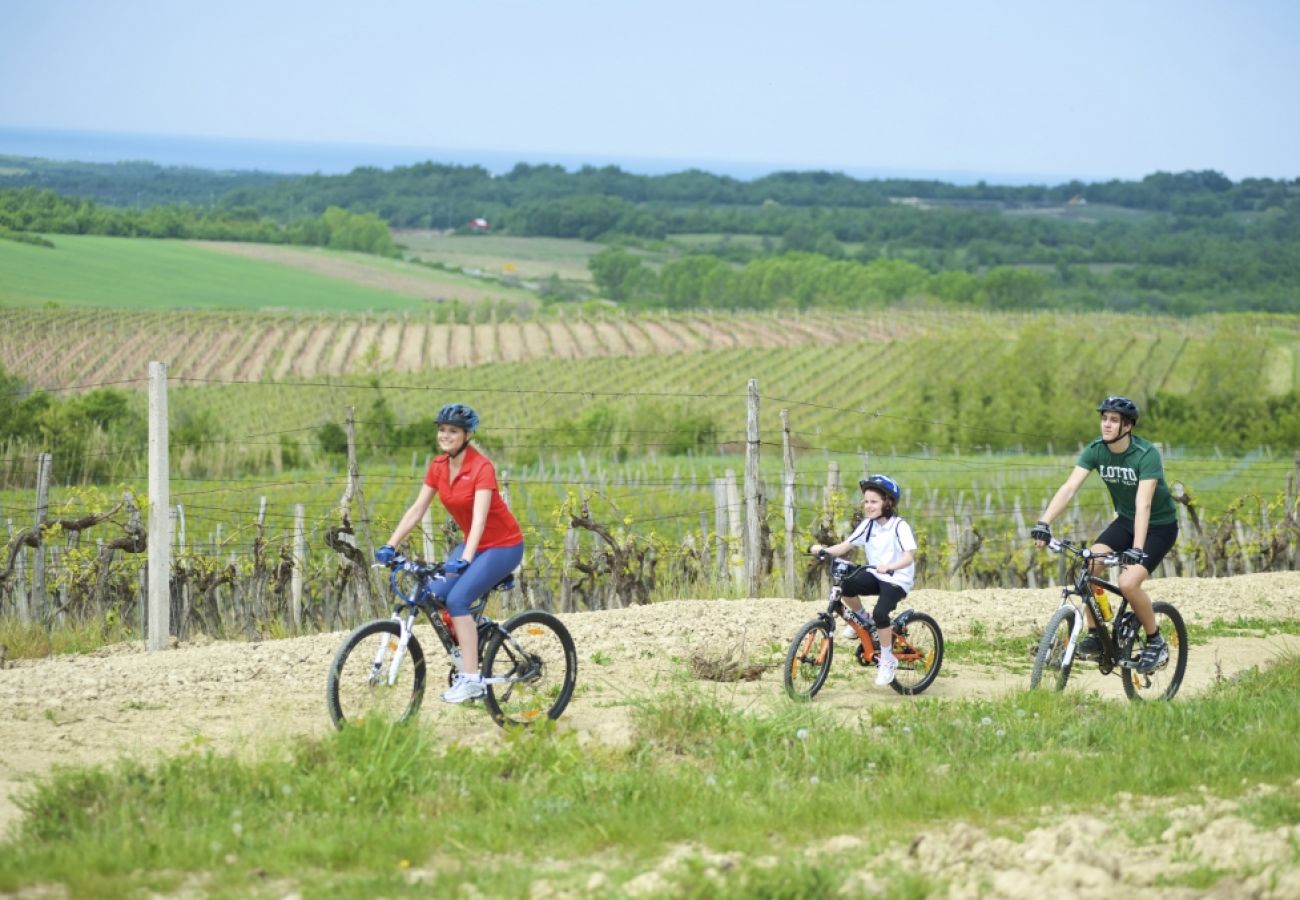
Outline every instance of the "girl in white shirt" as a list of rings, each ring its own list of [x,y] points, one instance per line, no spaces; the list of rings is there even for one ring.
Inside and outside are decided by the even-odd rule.
[[[885,687],[893,681],[898,663],[892,652],[893,635],[889,616],[911,589],[914,582],[916,541],[912,527],[895,513],[901,494],[899,484],[887,475],[874,475],[858,483],[863,493],[864,519],[844,542],[829,546],[814,544],[809,549],[814,555],[824,551],[835,557],[844,556],[856,546],[865,548],[867,564],[875,569],[861,568],[845,578],[842,584],[843,596],[853,615],[865,626],[867,621],[859,596],[878,595],[872,617],[877,627],[881,648],[876,685]]]

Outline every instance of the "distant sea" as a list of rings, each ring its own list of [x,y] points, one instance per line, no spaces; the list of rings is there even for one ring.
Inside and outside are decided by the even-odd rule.
[[[228,171],[258,171],[289,174],[343,174],[359,167],[392,168],[430,161],[449,165],[480,166],[494,174],[505,174],[519,163],[559,165],[572,172],[584,166],[616,166],[627,172],[646,175],[666,174],[694,169],[748,181],[778,171],[830,170],[861,179],[900,178],[933,180],[956,184],[973,184],[980,181],[998,185],[1057,184],[1068,182],[1072,176],[1058,176],[948,171],[925,171],[882,168],[840,167],[700,159],[677,159],[503,151],[492,151],[347,143],[326,143],[15,128],[0,126],[0,154],[57,160],[102,163],[145,161],[164,166],[190,167]]]

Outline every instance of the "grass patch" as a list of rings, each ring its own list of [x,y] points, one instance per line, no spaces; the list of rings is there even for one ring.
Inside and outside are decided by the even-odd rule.
[[[1177,875],[1162,875],[1155,882],[1157,886],[1185,887],[1197,890],[1207,890],[1216,884],[1223,878],[1233,874],[1227,871],[1207,866],[1196,866],[1195,868]]]
[[[132,309],[277,309],[309,311],[426,310],[428,302],[265,261],[249,259],[179,241],[60,235],[53,239],[54,250],[0,241],[0,299],[6,306],[39,307],[52,303],[70,308],[101,307]]]
[[[39,622],[22,623],[15,615],[0,616],[0,646],[4,647],[6,659],[42,658],[54,655],[88,653],[110,644],[139,639],[138,633],[117,615],[99,617],[93,620],[70,619],[48,630]]]
[[[1040,635],[1017,635],[1001,634],[996,637],[945,639],[945,655],[946,661],[968,664],[999,666],[1014,672],[1030,670],[1037,648]]]
[[[1202,643],[1214,638],[1231,637],[1260,637],[1281,634],[1295,635],[1300,634],[1300,620],[1292,619],[1268,619],[1240,617],[1233,620],[1219,620],[1207,625],[1188,625],[1189,642]]]
[[[1288,794],[1278,792],[1251,798],[1244,802],[1239,811],[1242,816],[1259,828],[1272,828],[1300,823],[1300,795],[1293,793]]]
[[[724,880],[766,895],[774,875],[754,860],[768,859],[791,880],[791,892],[771,891],[771,896],[813,895],[835,890],[852,871],[809,864],[808,847],[837,834],[865,834],[874,809],[889,808],[892,840],[905,842],[918,831],[956,820],[986,825],[1013,820],[1028,827],[1048,809],[1105,809],[1118,791],[1152,797],[1194,796],[1205,783],[1232,793],[1258,783],[1290,784],[1299,773],[1300,661],[1290,660],[1182,703],[1132,706],[1079,695],[1042,693],[963,703],[928,701],[880,710],[865,727],[844,727],[810,705],[790,705],[771,715],[743,714],[694,695],[661,697],[636,708],[636,739],[623,749],[587,744],[552,726],[506,736],[498,747],[478,751],[435,744],[425,730],[376,722],[321,739],[300,740],[250,762],[206,751],[151,763],[121,762],[109,768],[59,771],[21,799],[23,825],[0,850],[0,892],[58,881],[79,897],[177,892],[197,879],[211,894],[376,892],[393,896],[447,894],[466,882],[491,895],[525,895],[534,881],[548,879],[557,890],[580,891],[601,871],[610,894],[684,843],[742,861]],[[1297,814],[1295,797],[1251,801],[1253,819],[1284,822]],[[928,885],[901,881],[890,896],[921,896]],[[1159,827],[1153,818],[1135,837]]]

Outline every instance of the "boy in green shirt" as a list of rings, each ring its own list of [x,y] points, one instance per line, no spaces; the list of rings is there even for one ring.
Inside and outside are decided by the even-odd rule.
[[[1141,585],[1175,544],[1178,533],[1176,509],[1164,477],[1161,457],[1154,444],[1131,433],[1140,415],[1136,403],[1123,396],[1110,396],[1099,405],[1101,436],[1083,449],[1071,474],[1053,497],[1030,536],[1040,548],[1052,539],[1050,523],[1063,512],[1091,471],[1096,468],[1106,485],[1118,516],[1102,533],[1091,549],[1096,553],[1120,552],[1123,567],[1117,584],[1144,628],[1147,638],[1136,667],[1139,673],[1149,673],[1169,660],[1169,648],[1160,635],[1149,595]],[[1095,657],[1101,650],[1098,627],[1089,614],[1089,636],[1079,643],[1078,653],[1085,658]]]

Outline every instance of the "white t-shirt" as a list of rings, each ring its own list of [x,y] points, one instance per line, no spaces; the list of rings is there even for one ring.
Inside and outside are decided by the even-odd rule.
[[[868,565],[889,565],[902,557],[907,550],[917,550],[917,543],[912,529],[906,521],[897,516],[892,516],[887,521],[864,519],[848,538],[847,542],[864,547]],[[915,562],[906,567],[890,573],[874,572],[879,580],[899,585],[904,591],[911,591],[915,576]]]

